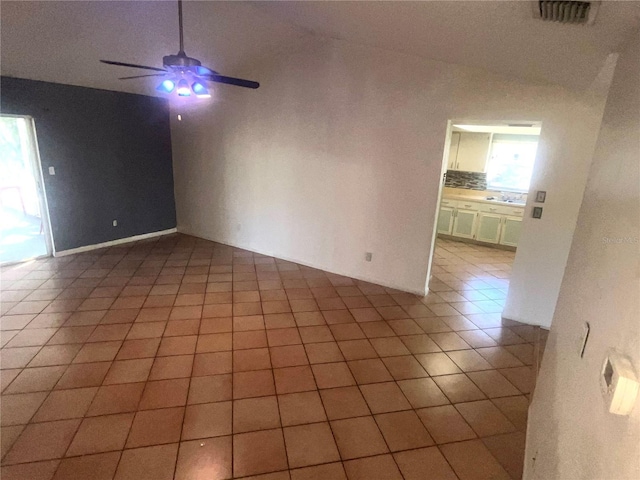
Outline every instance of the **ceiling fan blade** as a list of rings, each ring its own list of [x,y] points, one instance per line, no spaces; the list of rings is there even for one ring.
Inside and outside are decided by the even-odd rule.
[[[258,82],[247,80],[231,77],[224,76],[215,74],[211,74],[204,77],[202,77],[214,82],[220,83],[238,86],[247,88],[256,89],[261,85]]]
[[[148,77],[163,77],[166,75],[164,74],[149,74],[147,75],[140,75],[134,76],[120,77],[119,80],[135,79],[139,78]]]
[[[145,69],[157,71],[166,72],[166,70],[162,68],[133,64],[121,62],[106,60],[100,60],[100,62],[111,65],[123,66],[127,67]]]

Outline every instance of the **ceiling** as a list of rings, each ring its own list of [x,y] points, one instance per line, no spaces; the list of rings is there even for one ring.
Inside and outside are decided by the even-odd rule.
[[[311,33],[438,60],[481,68],[497,73],[538,81],[555,83],[572,88],[586,88],[596,77],[608,54],[619,50],[638,27],[640,2],[603,1],[593,26],[560,25],[534,19],[530,1],[449,1],[328,2],[320,1],[276,2],[208,2],[186,1],[184,7],[185,39],[186,52],[222,74],[234,76],[241,75],[244,66],[270,55],[304,35]],[[175,2],[158,1],[94,2],[55,2],[3,1],[1,21],[1,72],[5,75],[138,93],[153,94],[153,79],[118,81],[116,77],[145,72],[97,63],[100,58],[160,66],[162,56],[177,51],[177,10]]]
[[[118,77],[154,72],[100,64],[98,59],[104,59],[162,67],[162,56],[178,52],[178,30],[177,3],[173,1],[51,1],[38,2],[3,0],[1,4],[1,71],[3,75],[136,93],[155,94],[155,79],[142,79],[119,81]],[[276,51],[280,46],[289,43],[306,34],[306,30],[287,24],[243,2],[204,2],[188,1],[183,5],[186,53],[201,60],[203,64],[225,75],[236,76],[242,72],[242,65]]]
[[[546,22],[533,18],[532,3],[528,0],[494,1],[490,0],[472,1],[446,1],[326,2],[309,1],[289,2],[254,2],[259,9],[319,34],[438,60],[483,68],[495,72],[535,80],[546,81],[572,87],[585,87],[596,77],[608,54],[617,51],[639,26],[640,2],[604,1],[600,6],[594,26],[564,25]]]

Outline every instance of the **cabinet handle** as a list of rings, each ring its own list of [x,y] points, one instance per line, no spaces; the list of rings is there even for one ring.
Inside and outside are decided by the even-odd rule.
[[[473,206],[469,204],[465,204],[465,207],[471,208],[469,207]]]
[[[489,212],[490,210],[492,212],[498,210],[495,208],[489,208]]]

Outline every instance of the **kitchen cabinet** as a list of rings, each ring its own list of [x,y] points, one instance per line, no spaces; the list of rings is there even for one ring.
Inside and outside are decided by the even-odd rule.
[[[453,227],[454,207],[442,206],[440,209],[439,218],[438,216],[437,232],[440,234],[451,235]]]
[[[460,132],[452,132],[451,136],[451,140],[448,161],[448,165],[447,169],[452,170],[456,168],[457,157],[460,139]]]
[[[474,238],[477,213],[477,211],[457,208],[455,212],[454,218],[452,235],[458,237],[471,239]]]
[[[480,213],[479,215],[476,239],[483,242],[496,244],[500,242],[502,220],[503,216],[498,214],[490,213]]]
[[[453,170],[473,172],[485,172],[491,141],[491,133],[461,132],[452,132],[452,138],[451,149],[449,155],[449,168]],[[454,139],[454,133],[458,135]]]
[[[500,244],[505,245],[516,247],[518,243],[521,232],[522,224],[522,218],[513,216],[504,216],[500,237]]]
[[[500,205],[484,204],[480,204],[479,211],[484,212],[504,215],[509,216],[515,216],[522,217],[524,213],[524,206],[514,206]]]
[[[437,225],[437,233],[445,235],[473,240],[478,242],[517,247],[520,235],[524,211],[523,206],[512,206],[499,204],[443,198],[441,204]]]

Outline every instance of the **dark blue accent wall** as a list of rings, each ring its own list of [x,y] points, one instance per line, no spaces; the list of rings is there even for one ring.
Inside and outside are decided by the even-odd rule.
[[[27,115],[34,117],[56,252],[60,251],[173,228],[176,224],[171,145],[169,101],[154,97],[6,77],[1,77],[0,110],[2,114]],[[48,166],[55,167],[55,177],[48,174]],[[118,226],[112,227],[113,220],[117,220]]]

